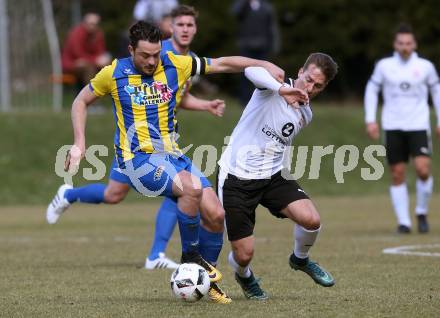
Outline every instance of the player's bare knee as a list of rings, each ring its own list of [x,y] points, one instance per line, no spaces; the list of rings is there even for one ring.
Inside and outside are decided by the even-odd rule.
[[[116,204],[124,200],[130,188],[126,187],[118,187],[111,184],[111,185],[107,186],[107,187],[104,192],[104,202],[108,204]]]
[[[404,171],[399,170],[395,169],[397,170],[392,170],[391,176],[392,180],[392,184],[395,185],[399,185],[405,182],[405,175]]]
[[[243,261],[243,262],[247,263],[247,264],[251,262],[252,259],[254,254],[254,250],[250,248],[245,250],[244,251],[242,255]]]
[[[184,195],[188,196],[191,200],[194,200],[200,202],[202,197],[203,192],[202,189],[195,188],[191,186],[186,186],[188,187],[184,188]]]
[[[192,213],[198,212],[202,196],[201,192],[196,189],[190,188],[186,188],[185,190],[179,198],[179,205],[182,210],[187,211],[192,211]]]
[[[117,204],[124,200],[126,193],[124,192],[110,192],[104,194],[104,199],[105,203],[110,204]]]
[[[104,192],[104,202],[108,204],[116,204],[124,200],[130,189],[130,188],[127,184],[123,184],[112,180],[110,180]]]
[[[204,214],[202,217],[202,223],[205,228],[209,231],[215,233],[223,233],[224,231],[224,216],[217,214],[216,215]]]
[[[311,219],[308,230],[315,230],[319,229],[321,225],[320,220],[319,214],[315,214]]]
[[[249,264],[253,257],[254,252],[253,248],[241,248],[234,251],[234,257],[237,263],[241,265],[241,266],[245,266],[248,264]]]
[[[224,222],[225,214],[224,209],[220,206],[219,205],[216,209],[212,209],[208,217],[212,228],[216,231],[214,232],[219,232],[223,231],[224,227]]]
[[[418,177],[419,178],[424,181],[428,179],[430,176],[430,169],[427,167],[418,167],[420,168],[416,168],[416,173]]]
[[[316,212],[312,212],[314,213],[309,213],[304,219],[301,225],[303,227],[307,230],[312,231],[319,229],[321,225],[320,221],[320,217],[318,213]]]
[[[405,182],[405,165],[403,164],[397,164],[392,166],[391,167],[391,174],[392,184],[395,185],[399,185]]]

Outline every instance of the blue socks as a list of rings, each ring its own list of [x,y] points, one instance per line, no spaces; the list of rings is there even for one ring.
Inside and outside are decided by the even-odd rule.
[[[151,260],[158,258],[160,252],[165,252],[168,242],[172,235],[177,221],[177,215],[179,212],[176,201],[166,196],[160,207],[156,217],[155,230],[155,237],[148,258]],[[223,245],[223,233],[214,233],[207,230],[202,226],[199,227],[199,245],[198,250],[200,254],[204,259],[212,264],[216,264]],[[186,215],[181,218],[186,219]]]
[[[176,214],[179,226],[180,236],[181,236],[182,252],[184,254],[189,253],[193,254],[194,253],[198,254],[199,242],[200,215],[200,213],[193,217],[187,215],[178,209]]]
[[[168,242],[173,233],[177,220],[177,213],[178,211],[177,202],[172,199],[166,196],[160,207],[156,217],[155,230],[155,234],[153,244],[151,248],[150,253],[148,257],[151,260],[158,258],[160,252],[165,252]]]
[[[69,203],[78,202],[76,201],[87,203],[94,203],[96,204],[104,202],[104,192],[106,188],[106,185],[101,183],[94,183],[96,184],[91,184],[83,187],[70,189],[66,190],[64,196]]]
[[[156,217],[155,230],[155,237],[148,258],[151,260],[158,258],[160,252],[165,252],[168,242],[172,235],[177,221],[177,215],[178,211],[177,202],[171,198],[167,197],[166,196],[160,207]],[[216,233],[210,232],[200,225],[199,232],[199,246],[198,251],[204,259],[212,264],[216,264],[223,245],[223,233]]]
[[[216,265],[218,260],[219,255],[221,251],[223,243],[223,232],[219,233],[215,233],[207,231],[203,226],[200,226],[199,234],[199,238],[200,242],[199,245],[199,252],[203,258],[211,264]]]

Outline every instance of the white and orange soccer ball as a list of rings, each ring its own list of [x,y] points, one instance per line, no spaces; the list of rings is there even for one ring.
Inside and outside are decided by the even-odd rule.
[[[210,286],[210,279],[208,273],[205,269],[198,265],[193,263],[183,263],[172,273],[170,282],[171,284],[171,288],[175,296],[178,298],[188,302],[194,302],[199,300],[208,293]]]

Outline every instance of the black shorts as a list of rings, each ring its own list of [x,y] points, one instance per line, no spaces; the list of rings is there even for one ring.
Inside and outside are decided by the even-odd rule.
[[[280,212],[292,202],[302,199],[308,199],[308,196],[294,180],[286,180],[279,171],[269,179],[244,180],[230,174],[226,176],[219,171],[217,182],[217,189],[219,198],[222,203],[225,210],[225,216],[228,239],[232,241],[238,240],[252,235],[255,224],[255,211],[259,203],[267,208],[273,215],[279,218],[286,218],[286,216]]]
[[[385,130],[385,143],[387,156],[387,160],[390,165],[402,162],[408,162],[410,155],[411,157],[422,156],[431,156],[431,143],[429,134],[427,130],[413,131],[391,130]]]

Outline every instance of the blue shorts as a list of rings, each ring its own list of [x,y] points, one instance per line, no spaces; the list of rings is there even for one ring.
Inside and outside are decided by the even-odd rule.
[[[130,184],[130,179],[126,174],[122,173],[117,164],[116,158],[114,158],[112,162],[109,179],[116,181],[120,183],[126,184]]]
[[[183,155],[178,157],[168,154],[157,154],[137,153],[134,158],[118,165],[116,160],[113,160],[112,166],[110,174],[110,179],[122,183],[128,184],[143,195],[150,196],[166,196],[173,197],[172,188],[173,178],[180,172],[185,170],[198,177],[201,182],[202,188],[213,187],[208,179],[202,174],[198,168],[194,166],[189,158]]]

